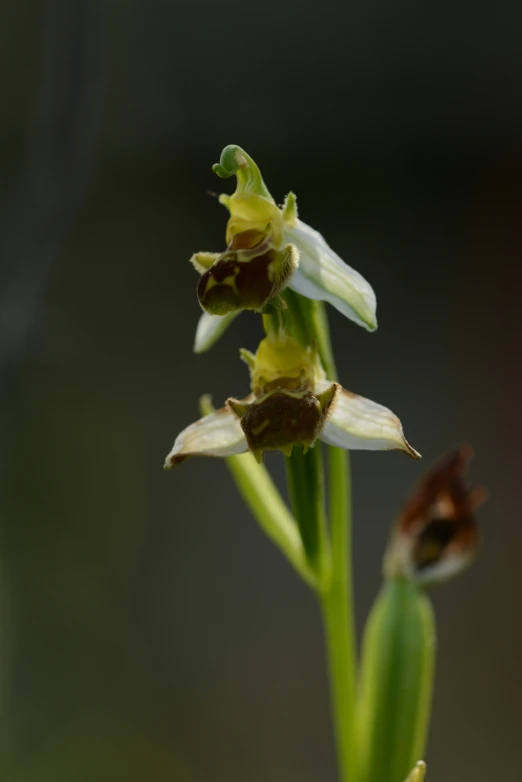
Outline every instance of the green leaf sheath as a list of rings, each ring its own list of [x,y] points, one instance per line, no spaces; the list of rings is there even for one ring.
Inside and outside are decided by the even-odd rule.
[[[423,755],[429,719],[434,669],[435,643],[435,626],[432,606],[427,596],[414,584],[405,580],[398,580],[386,584],[377,598],[366,624],[363,643],[360,687],[357,718],[358,736],[358,782],[403,782],[415,764]]]

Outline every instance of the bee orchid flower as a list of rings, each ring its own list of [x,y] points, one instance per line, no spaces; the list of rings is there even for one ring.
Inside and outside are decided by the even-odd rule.
[[[260,312],[287,287],[308,298],[329,303],[347,317],[371,332],[377,328],[375,295],[369,283],[355,270],[346,264],[328,245],[322,235],[298,218],[296,199],[292,192],[288,195],[282,208],[278,207],[267,188],[255,162],[237,145],[229,145],[223,150],[219,164],[214,165],[213,170],[222,178],[237,176],[237,187],[233,196],[222,195],[219,200],[230,212],[226,233],[227,249],[222,253],[201,252],[193,255],[190,261],[201,275],[198,285],[198,297],[204,312],[198,324],[194,349],[199,353],[208,350],[242,310],[248,309]]]
[[[252,393],[244,399],[229,398],[224,407],[193,423],[179,434],[166,460],[165,467],[170,468],[192,456],[226,457],[250,450],[259,462],[265,450],[278,450],[289,455],[296,444],[308,449],[319,439],[328,444],[346,449],[367,450],[402,450],[413,458],[421,458],[405,439],[400,421],[389,409],[370,400],[347,391],[338,384],[327,380],[314,349],[304,348],[295,338],[284,335],[268,336],[261,342],[255,355],[243,349],[241,356],[250,368]]]

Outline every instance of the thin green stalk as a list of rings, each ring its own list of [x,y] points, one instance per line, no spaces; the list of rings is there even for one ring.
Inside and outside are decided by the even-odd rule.
[[[351,485],[349,456],[346,451],[333,447],[329,447],[330,535],[332,556],[330,589],[321,595],[321,604],[325,635],[340,782],[354,782],[356,764],[355,749],[356,649],[354,620],[351,536]],[[324,305],[319,302],[310,302],[311,315],[317,342],[318,352],[329,380],[337,380],[337,373],[330,338],[329,327]]]
[[[295,447],[290,457],[285,458],[290,499],[293,512],[300,530],[302,540],[310,566],[317,575],[321,592],[329,587],[331,559],[327,525],[324,492],[324,481],[323,458],[321,444],[317,444],[305,454],[302,448]]]
[[[348,454],[337,448],[329,447],[330,499],[330,523],[332,566],[330,589],[322,595],[321,604],[324,625],[339,771],[340,782],[353,782],[355,765],[355,700],[356,678],[356,650],[353,611],[351,560],[351,493]]]

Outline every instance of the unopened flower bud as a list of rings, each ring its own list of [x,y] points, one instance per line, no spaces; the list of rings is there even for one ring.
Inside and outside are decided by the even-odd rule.
[[[385,556],[384,571],[387,579],[406,578],[422,584],[446,580],[464,569],[473,559],[478,549],[479,537],[477,525],[474,518],[474,511],[487,498],[484,489],[468,489],[464,481],[464,475],[472,455],[472,448],[464,446],[451,453],[439,462],[426,474],[400,515]]]

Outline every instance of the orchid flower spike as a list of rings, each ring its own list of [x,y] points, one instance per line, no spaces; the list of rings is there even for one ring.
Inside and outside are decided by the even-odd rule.
[[[166,460],[165,467],[170,469],[191,456],[227,457],[250,450],[259,462],[265,450],[279,450],[289,456],[294,446],[312,447],[317,440],[346,449],[365,450],[402,450],[414,459],[421,457],[406,441],[399,419],[386,407],[342,389],[340,385],[326,378],[315,350],[303,347],[297,340],[284,334],[273,334],[262,340],[255,355],[243,349],[240,355],[250,368],[252,393],[244,399],[230,398],[224,407],[192,424],[179,434]]]
[[[344,315],[370,331],[377,329],[375,295],[370,285],[360,274],[345,263],[328,245],[322,235],[298,219],[296,197],[290,192],[282,208],[278,207],[264,183],[258,167],[246,152],[236,145],[228,145],[222,152],[220,162],[212,167],[216,174],[224,179],[236,175],[238,187],[232,196],[222,195],[219,200],[230,212],[226,233],[227,248],[223,253],[200,252],[193,255],[191,261],[201,275],[198,286],[198,297],[204,312],[197,327],[195,349],[197,353],[207,351],[221,335],[239,312],[245,309],[261,311],[288,286],[305,297],[330,303]]]
[[[384,559],[384,571],[386,579],[406,578],[421,584],[426,584],[443,581],[457,574],[470,564],[478,550],[479,536],[473,512],[483,503],[488,494],[481,488],[470,489],[465,485],[464,476],[473,454],[471,446],[463,446],[449,454],[437,463],[427,472],[416,491],[405,506],[394,530]]]

